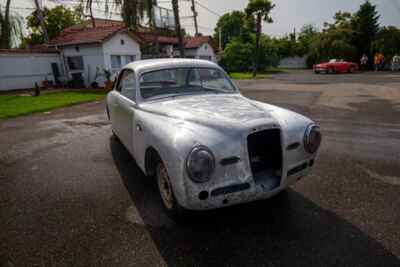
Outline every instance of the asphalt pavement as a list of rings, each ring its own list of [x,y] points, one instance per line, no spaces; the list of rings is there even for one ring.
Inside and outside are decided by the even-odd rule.
[[[400,73],[374,73],[331,75],[316,75],[309,71],[297,71],[273,76],[269,80],[236,81],[245,96],[293,110],[310,117],[320,124],[323,134],[322,147],[312,175],[305,178],[284,194],[272,199],[198,214],[186,223],[176,224],[164,215],[154,181],[144,176],[130,155],[111,135],[110,125],[105,115],[103,102],[95,102],[0,122],[0,266],[400,266]]]

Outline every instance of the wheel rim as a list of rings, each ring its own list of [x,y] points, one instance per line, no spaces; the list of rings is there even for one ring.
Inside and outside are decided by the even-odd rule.
[[[172,209],[173,207],[173,194],[171,184],[169,180],[168,174],[166,169],[163,164],[159,164],[158,168],[157,169],[157,180],[160,194],[164,204],[167,209]]]

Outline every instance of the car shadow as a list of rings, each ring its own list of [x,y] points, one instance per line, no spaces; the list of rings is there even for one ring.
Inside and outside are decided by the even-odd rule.
[[[285,193],[269,200],[256,202],[213,211],[203,212],[193,215],[188,222],[178,224],[170,220],[164,213],[154,180],[145,176],[137,166],[134,160],[123,146],[113,138],[110,138],[110,146],[113,159],[122,180],[143,223],[146,227],[164,260],[168,266],[400,266],[400,260],[376,241],[342,218],[331,212],[320,207],[297,192],[290,189]]]

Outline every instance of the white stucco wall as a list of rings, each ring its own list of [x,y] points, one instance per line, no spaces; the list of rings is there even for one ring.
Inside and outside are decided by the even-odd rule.
[[[82,74],[83,74],[84,81],[86,86],[90,86],[90,85],[94,80],[96,73],[96,66],[102,67],[104,63],[103,49],[101,44],[94,44],[90,45],[83,45],[69,46],[60,48],[61,54],[64,59],[65,64],[68,68],[66,58],[72,56],[82,56],[83,60],[84,69]],[[72,72],[68,70],[69,74],[69,79],[71,78],[70,73]],[[78,70],[74,72],[79,72]]]
[[[216,56],[214,52],[214,50],[208,43],[201,45],[199,48],[195,49],[185,49],[185,57],[190,58],[202,59],[202,57],[212,58],[211,59],[211,61],[216,62],[217,62]],[[174,52],[174,56],[178,58],[180,54],[178,50],[175,50]]]
[[[117,34],[111,38],[103,43],[104,61],[104,65],[107,69],[111,70],[111,55],[118,55],[122,56],[121,65],[122,66],[126,65],[127,63],[125,56],[135,56],[135,60],[141,60],[141,54],[140,45],[133,39],[127,34]],[[124,44],[120,43],[122,39]]]
[[[43,80],[47,79],[54,81],[51,65],[51,63],[57,63],[60,75],[63,75],[63,68],[62,68],[59,55],[54,53],[45,54],[41,53],[0,53],[0,91],[19,89],[24,89],[33,88],[36,81],[40,86]]]
[[[296,57],[289,57],[281,59],[279,63],[279,67],[284,68],[302,69],[307,68],[307,58],[306,56],[302,57],[294,56]]]
[[[207,57],[211,57],[211,60],[214,62],[216,62],[216,57],[214,51],[214,50],[210,44],[206,43],[202,45],[196,50],[196,58],[200,58],[199,59],[203,56]]]

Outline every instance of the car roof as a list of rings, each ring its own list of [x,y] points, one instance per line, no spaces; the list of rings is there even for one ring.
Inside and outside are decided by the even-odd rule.
[[[175,58],[165,58],[161,59],[149,59],[136,61],[128,64],[123,69],[131,69],[139,74],[145,72],[169,68],[183,68],[188,67],[193,68],[191,67],[206,68],[215,68],[222,69],[218,65],[210,61],[206,60],[195,59]]]

